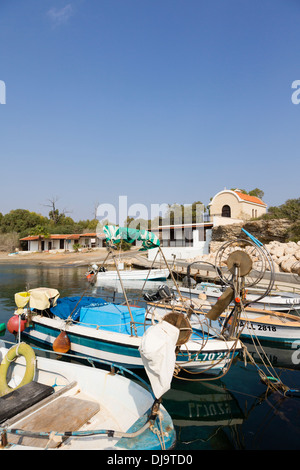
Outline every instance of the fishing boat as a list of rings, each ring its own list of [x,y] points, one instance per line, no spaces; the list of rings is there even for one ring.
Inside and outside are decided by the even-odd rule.
[[[41,350],[35,350],[27,344],[22,342],[13,345],[0,341],[0,445],[6,450],[39,450],[43,449],[82,450],[159,450],[172,448],[175,443],[175,434],[172,421],[168,413],[143,380],[129,371],[121,370],[122,376],[118,372],[115,364],[102,364],[94,367],[72,362],[64,355],[64,361],[41,356]],[[44,356],[49,356],[49,351],[45,352]],[[124,373],[129,374],[130,378],[125,377]]]
[[[139,280],[127,280],[122,279],[122,281],[118,280],[115,280],[97,279],[97,283],[92,290],[92,293],[95,294],[102,292],[106,293],[111,292],[122,294],[125,288],[127,292],[130,292],[130,294],[144,292],[148,291],[152,292],[156,292],[162,284],[161,281],[151,280],[147,281]]]
[[[275,343],[289,348],[300,341],[300,315],[252,307],[253,303],[260,301],[269,296],[274,284],[274,270],[272,258],[261,242],[244,230],[250,240],[235,240],[225,243],[220,249],[216,256],[216,270],[222,283],[227,287],[210,309],[206,304],[207,300],[206,294],[198,299],[185,299],[185,305],[188,301],[194,304],[203,303],[192,309],[200,319],[206,318],[210,325],[223,334],[235,335],[243,340],[252,338],[267,344]],[[263,291],[258,290],[255,299],[248,299],[247,290],[255,288],[265,274],[267,267],[270,272],[269,283]],[[193,326],[196,316],[190,319]],[[181,299],[177,308],[183,303]]]
[[[124,304],[110,303],[101,298],[83,296],[59,299],[59,292],[55,289],[37,288],[23,293],[16,293],[15,298],[19,313],[25,318],[22,335],[27,339],[37,341],[58,351],[73,353],[112,362],[128,368],[150,368],[148,362],[144,360],[151,344],[176,359],[171,372],[177,374],[182,371],[205,372],[216,374],[229,369],[233,359],[243,347],[237,338],[216,337],[204,331],[193,331],[188,316],[172,312],[163,318],[146,315],[146,307],[130,304],[124,289]],[[137,238],[142,241],[142,250],[160,246],[157,237],[149,232],[125,229],[126,241],[132,241]],[[113,259],[119,272],[115,255],[110,243],[119,243],[124,234],[119,227],[107,227],[107,245],[108,253]],[[150,351],[150,355],[155,355],[157,351]],[[123,283],[121,277],[119,280],[123,289]],[[179,333],[175,339],[174,331]]]
[[[273,343],[289,348],[298,344],[300,340],[300,318],[299,316],[286,313],[256,309],[255,308],[247,307],[241,314],[237,324],[238,334],[242,340],[250,339],[259,340],[262,344]],[[228,317],[223,314],[220,317],[220,321],[221,325],[224,325]]]
[[[260,341],[277,343],[289,347],[293,345],[295,341],[300,341],[300,316],[292,314],[263,309],[248,307],[242,308],[242,310],[237,326],[236,333],[241,340],[250,339],[257,339]],[[229,318],[233,307],[229,307],[215,320],[208,318],[207,314],[211,309],[211,305],[204,299],[190,299],[186,297],[176,297],[168,302],[148,302],[147,307],[150,315],[153,310],[162,317],[172,311],[180,312],[187,314],[191,306],[193,312],[190,319],[191,325],[196,332],[199,328],[211,334],[221,335],[224,327],[229,325],[231,320]]]
[[[71,353],[108,361],[133,369],[145,367],[140,352],[140,348],[145,331],[153,325],[152,319],[146,319],[146,308],[142,307],[110,303],[101,298],[91,297],[69,297],[58,299],[59,293],[53,289],[49,292],[48,288],[39,288],[29,291],[29,311],[24,308],[28,326],[22,331],[22,337],[39,342],[53,348],[59,337],[66,336],[67,347]],[[186,328],[188,341],[184,342],[177,351],[176,361],[177,367],[195,371],[208,371],[216,373],[230,363],[241,349],[240,343],[234,340],[226,340],[208,335],[201,331],[193,332],[185,318],[182,332]],[[54,295],[57,299],[55,305],[51,306],[51,299],[50,295]],[[40,301],[43,291],[45,295],[44,304]],[[35,300],[38,295],[38,304]]]
[[[86,274],[87,279],[95,285],[100,285],[104,281],[125,281],[136,280],[134,281],[166,280],[170,275],[170,271],[168,267],[163,268],[135,269],[124,269],[124,264],[114,256],[113,250],[110,249],[107,257],[104,262],[100,266],[94,263]],[[145,251],[149,249],[160,247],[160,242],[157,236],[151,232],[144,230],[138,230],[125,227],[118,227],[111,225],[103,226],[103,230],[106,237],[106,243],[109,249],[112,242],[115,249],[117,245],[121,246],[121,242],[124,241],[129,244],[138,241],[142,244],[139,251]],[[104,265],[110,255],[113,259],[116,269],[107,269]]]
[[[272,310],[279,312],[296,313],[300,313],[300,294],[289,292],[281,292],[273,291],[261,299],[256,300],[263,291],[263,289],[247,289],[246,299],[248,304],[253,308]],[[218,285],[214,283],[203,282],[198,284],[197,284],[195,288],[180,287],[180,291],[183,295],[191,298],[192,299],[198,298],[205,295],[208,302],[212,304],[215,303],[222,294],[224,290]]]
[[[103,282],[114,281],[119,281],[121,277],[123,281],[145,281],[166,280],[170,274],[168,269],[153,269],[149,270],[145,269],[133,269],[123,270],[119,269],[119,273],[117,270],[110,270],[98,272],[96,281],[94,285],[101,286]],[[92,274],[92,271],[89,271],[87,275],[88,276]]]

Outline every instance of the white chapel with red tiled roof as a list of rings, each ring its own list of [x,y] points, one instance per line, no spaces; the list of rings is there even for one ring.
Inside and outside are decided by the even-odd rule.
[[[214,224],[215,225],[237,222],[259,217],[267,212],[267,206],[260,198],[246,194],[239,189],[231,190],[224,189],[215,195],[212,199],[209,205],[210,211],[210,217]]]

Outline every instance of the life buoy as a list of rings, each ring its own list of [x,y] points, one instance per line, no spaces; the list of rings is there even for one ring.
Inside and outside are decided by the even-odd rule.
[[[20,343],[10,348],[2,362],[0,366],[0,396],[6,395],[15,389],[19,388],[26,384],[30,383],[34,379],[35,365],[35,354],[33,350],[30,346],[25,343]],[[12,389],[7,383],[7,374],[10,364],[16,357],[21,355],[25,357],[26,363],[26,368],[24,376],[22,380],[18,386]]]

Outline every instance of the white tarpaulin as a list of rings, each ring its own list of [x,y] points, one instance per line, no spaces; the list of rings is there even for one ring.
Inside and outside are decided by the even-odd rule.
[[[56,305],[57,298],[58,298],[60,294],[59,294],[58,290],[50,288],[40,287],[41,288],[37,288],[29,290],[30,296],[29,304],[30,308],[33,308],[39,310],[43,310],[52,307]]]
[[[139,349],[143,363],[152,387],[152,389],[156,398],[160,398],[164,393],[170,389],[172,379],[175,366],[176,357],[175,350],[179,334],[179,329],[166,321],[163,321],[148,328],[144,334]]]

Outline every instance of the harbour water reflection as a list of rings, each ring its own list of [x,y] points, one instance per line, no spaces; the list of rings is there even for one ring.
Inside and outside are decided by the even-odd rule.
[[[174,378],[171,389],[164,397],[163,402],[173,418],[177,433],[177,441],[176,450],[222,450],[226,449],[267,450],[296,450],[300,448],[300,372],[299,368],[300,352],[296,343],[291,350],[276,347],[264,346],[264,355],[259,348],[247,343],[248,350],[256,363],[245,361],[244,357],[239,357],[225,376],[218,380],[208,376],[196,376],[192,382]],[[85,268],[59,268],[40,266],[0,265],[0,322],[7,322],[15,309],[14,294],[29,288],[44,286],[58,289],[61,295],[81,295],[87,287],[85,276]],[[289,389],[288,394],[281,391],[268,391],[259,374],[260,369],[267,375],[278,377]],[[121,292],[111,287],[104,286],[99,288],[91,287],[87,294],[102,297],[106,296],[117,301],[123,301]],[[133,300],[140,296],[140,291],[133,286],[129,286],[128,293]],[[3,338],[14,342],[14,336],[6,331]],[[146,374],[140,373],[146,380]]]

